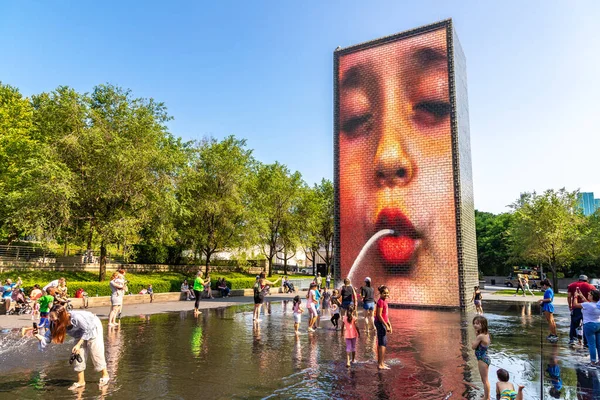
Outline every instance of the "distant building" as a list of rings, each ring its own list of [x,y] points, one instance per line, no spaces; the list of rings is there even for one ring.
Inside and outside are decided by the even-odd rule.
[[[594,213],[596,210],[600,208],[600,199],[594,199],[594,192],[583,192],[579,194],[579,204],[582,209],[585,216],[588,216]]]

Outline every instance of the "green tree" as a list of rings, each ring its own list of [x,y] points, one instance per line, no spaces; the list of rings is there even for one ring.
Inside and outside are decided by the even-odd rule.
[[[319,185],[315,185],[315,191],[319,201],[317,229],[317,237],[320,248],[324,250],[325,254],[323,258],[326,264],[327,272],[329,274],[334,255],[333,250],[334,228],[334,190],[333,183],[329,180],[323,178]]]
[[[54,147],[56,153],[72,173],[76,201],[71,208],[71,214],[78,232],[85,230],[88,249],[92,248],[94,235],[100,243],[100,268],[99,279],[103,280],[106,272],[107,244],[123,243],[127,237],[132,243],[138,240],[138,233],[156,212],[169,212],[174,202],[174,179],[180,166],[185,160],[182,143],[168,132],[166,123],[170,118],[163,103],[156,102],[152,99],[133,98],[130,91],[111,85],[96,86],[90,95],[78,93],[68,87],[60,87],[53,92],[36,96],[33,101],[36,108],[36,131]]]
[[[259,164],[252,187],[251,193],[252,197],[253,223],[256,229],[258,241],[262,251],[268,261],[268,275],[272,276],[273,261],[277,253],[282,250],[280,236],[285,225],[300,201],[301,188],[303,183],[299,172],[291,173],[286,166],[276,162],[272,164]]]
[[[580,230],[583,221],[583,216],[578,205],[577,192],[568,192],[564,188],[557,191],[553,190],[546,190],[541,196],[534,192],[521,194],[520,198],[511,206],[514,211],[514,218],[510,230],[510,247],[513,255],[522,259],[548,266],[553,276],[553,285],[558,292],[558,272],[563,270],[577,258],[577,251],[581,237]]]
[[[73,196],[71,188],[71,176],[65,166],[59,162],[51,148],[35,134],[34,123],[35,110],[30,101],[22,96],[17,89],[0,83],[0,228],[7,234],[9,242],[24,234],[35,235],[43,241],[52,239],[68,222],[70,214],[70,202]]]
[[[486,275],[503,275],[509,272],[508,268],[508,263],[511,256],[509,246],[509,240],[508,233],[512,217],[511,213],[504,213],[496,215],[488,212],[483,212],[475,210],[477,249],[478,261],[479,269]]]
[[[195,147],[189,166],[185,169],[178,186],[178,198],[182,208],[179,223],[180,235],[183,241],[205,257],[206,273],[208,273],[211,257],[217,252],[242,245],[248,230],[248,184],[251,180],[253,159],[251,150],[246,149],[246,141],[237,139],[232,135],[223,140],[207,139]]]

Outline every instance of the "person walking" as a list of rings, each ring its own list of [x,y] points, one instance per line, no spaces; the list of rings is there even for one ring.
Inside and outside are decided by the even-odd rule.
[[[528,292],[533,296],[535,296],[533,292],[530,289],[529,284],[529,280],[528,275],[524,275],[523,278],[523,296],[526,296],[526,292]]]
[[[569,345],[574,345],[578,343],[577,330],[581,325],[583,320],[583,316],[581,307],[573,307],[574,302],[577,290],[581,292],[586,300],[591,290],[596,290],[595,286],[588,283],[588,277],[585,275],[580,275],[577,281],[568,285],[567,290],[568,295],[567,299],[571,315],[570,316]],[[587,339],[584,334],[584,345],[587,345]]]
[[[329,289],[330,289],[331,279],[332,278],[330,273],[328,273],[326,277],[326,288]]]
[[[523,286],[523,279],[521,274],[517,274],[517,288],[515,294],[513,295],[514,297],[518,295],[520,289],[522,292],[524,297],[525,295],[525,294]]]

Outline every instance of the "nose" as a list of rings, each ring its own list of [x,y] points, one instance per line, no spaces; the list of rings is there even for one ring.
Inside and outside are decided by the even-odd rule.
[[[375,157],[375,178],[380,186],[385,186],[389,187],[398,186],[405,186],[412,180],[414,172],[413,163],[403,146],[401,134],[397,131],[401,128],[396,126],[392,126],[383,129],[377,145],[377,151]]]

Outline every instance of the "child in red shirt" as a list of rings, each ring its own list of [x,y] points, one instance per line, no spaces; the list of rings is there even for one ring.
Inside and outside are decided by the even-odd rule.
[[[376,307],[375,325],[377,333],[377,341],[378,349],[377,353],[378,369],[390,369],[384,362],[386,346],[387,346],[387,334],[392,332],[392,327],[388,315],[388,305],[386,300],[389,295],[389,289],[383,285],[378,288],[380,294],[380,298],[377,302]]]

